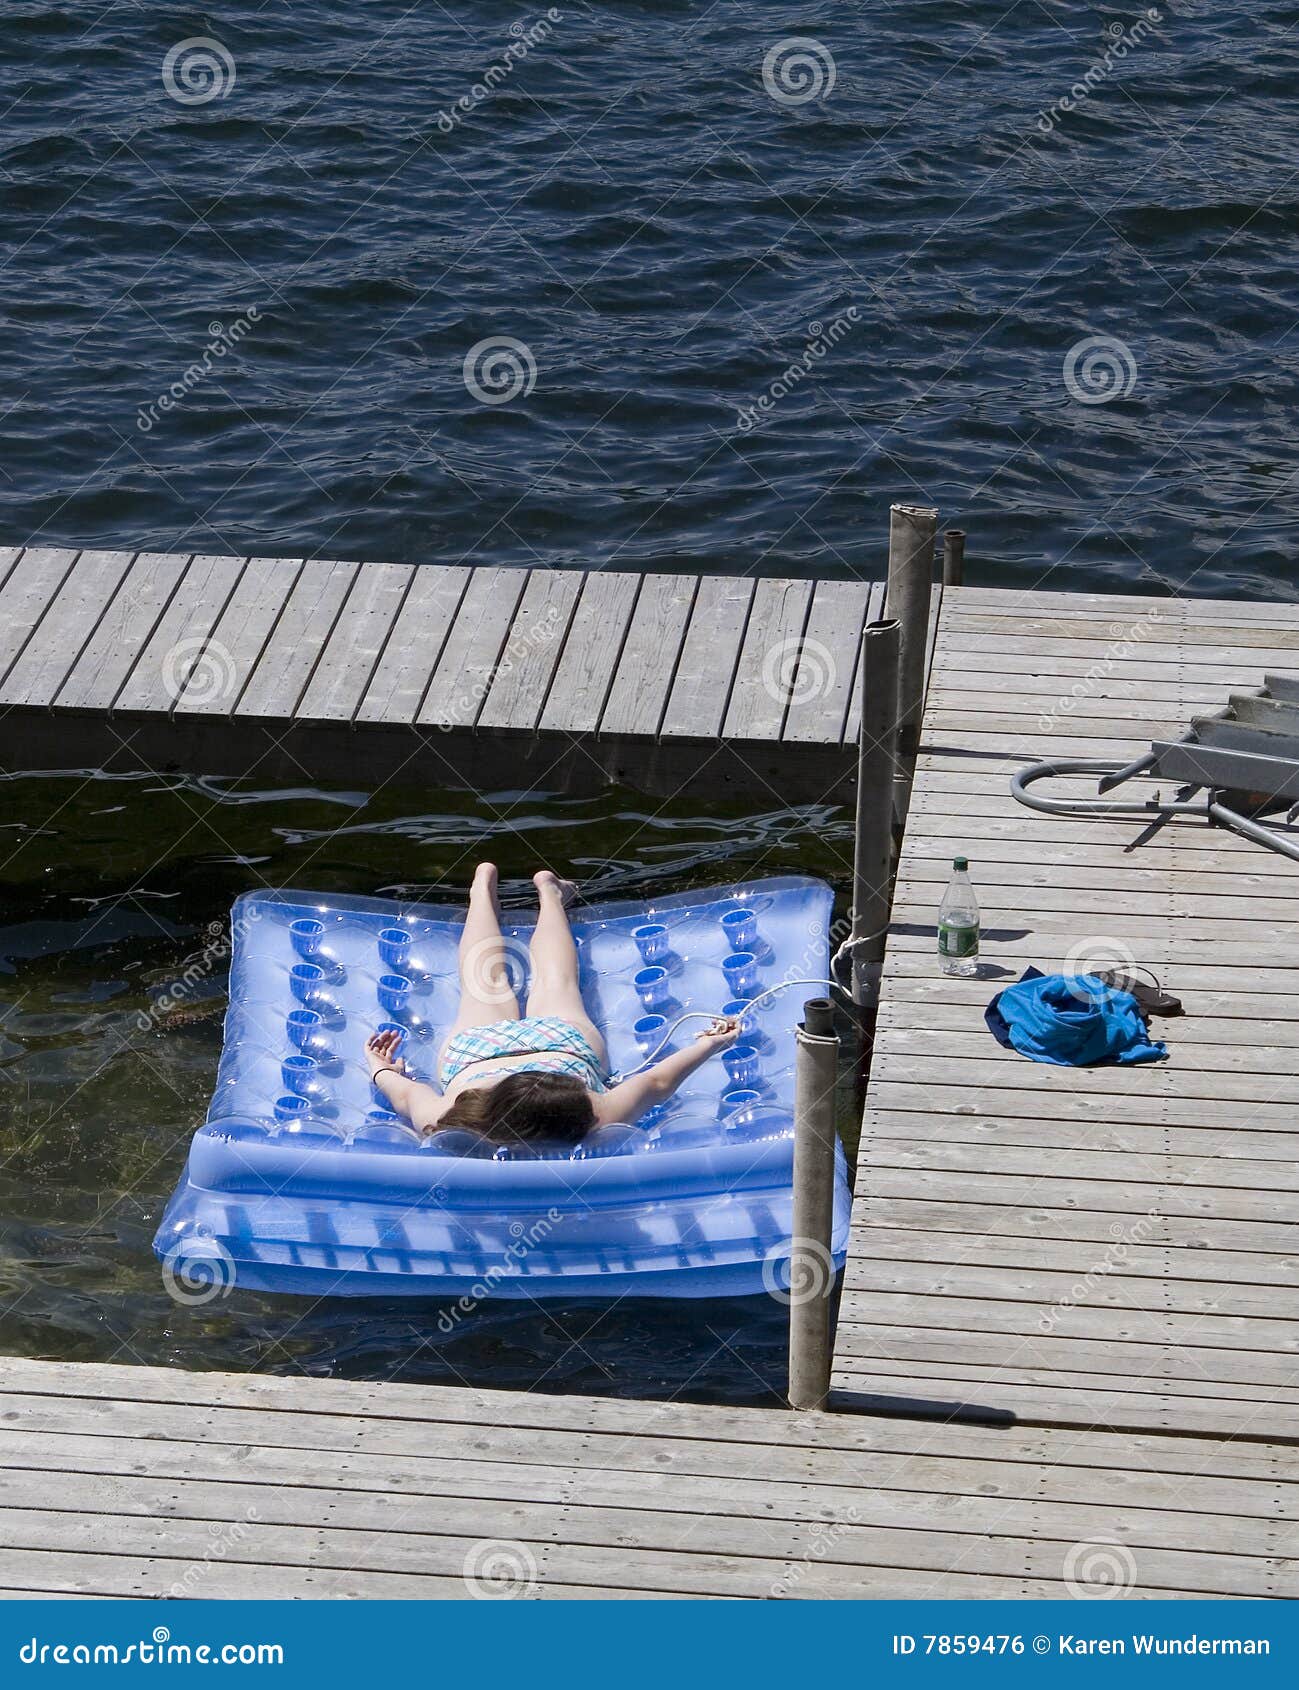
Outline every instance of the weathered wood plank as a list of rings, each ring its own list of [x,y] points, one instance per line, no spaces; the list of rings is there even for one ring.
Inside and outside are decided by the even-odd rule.
[[[107,713],[143,647],[148,643],[176,590],[190,560],[186,554],[139,553],[53,701],[58,709]]]
[[[174,708],[177,716],[230,715],[241,690],[257,665],[272,630],[300,574],[303,561],[256,557],[249,559],[205,646],[200,650]]]
[[[782,738],[791,744],[835,742],[842,738],[862,635],[872,597],[877,589],[865,582],[817,580],[804,634],[805,656],[800,656],[800,670],[805,670],[803,683],[795,686],[784,724]],[[817,685],[807,685],[809,675],[816,677]]]
[[[603,739],[654,737],[658,732],[690,617],[699,577],[650,574],[643,576],[612,684],[601,717],[599,732]]]
[[[864,639],[859,649],[849,692],[843,730],[843,740],[846,745],[855,745],[859,737],[861,706],[861,668],[867,657]],[[867,625],[884,618],[886,609],[886,582],[873,584],[866,619]],[[937,616],[940,601],[938,595],[940,590],[935,586],[931,610],[931,624]]]
[[[764,578],[757,582],[721,733],[724,739],[780,740],[786,715],[794,699],[823,692],[830,681],[822,649],[807,643],[804,632],[811,606],[813,590],[810,582]]]
[[[335,624],[359,565],[352,562],[309,559],[302,567],[291,592],[256,663],[238,695],[234,713],[238,717],[291,721]]]
[[[58,594],[78,555],[75,551],[47,548],[27,548],[12,566],[0,591],[0,681],[4,678],[25,647]]]
[[[531,573],[507,637],[505,647],[478,720],[478,729],[529,734],[535,731],[561,655],[585,577],[579,572],[540,571]]]
[[[207,640],[235,588],[246,560],[223,556],[198,555],[192,558],[153,633],[140,652],[113,703],[114,713],[170,711],[207,648]]]
[[[468,568],[425,565],[418,567],[354,719],[359,723],[413,724],[431,678],[452,631],[471,573]]]
[[[347,597],[295,713],[298,718],[350,722],[359,707],[416,571],[412,565],[363,563],[351,580]]]
[[[530,571],[495,567],[476,567],[473,572],[458,613],[431,680],[417,718],[420,723],[444,728],[473,729],[508,639],[509,630],[528,579]]]
[[[631,573],[591,572],[586,575],[564,648],[550,685],[539,725],[540,731],[576,735],[596,733],[619,664],[641,578]]]
[[[660,727],[661,736],[691,739],[713,739],[720,736],[755,589],[753,579],[704,575],[699,584]]]
[[[14,661],[0,689],[0,704],[49,705],[89,642],[136,554],[128,552],[83,551],[49,602],[49,606],[20,655]],[[0,620],[4,617],[4,600],[0,596]]]

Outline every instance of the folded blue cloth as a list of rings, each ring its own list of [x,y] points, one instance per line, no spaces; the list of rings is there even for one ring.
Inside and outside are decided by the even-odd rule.
[[[1111,1061],[1128,1064],[1162,1059],[1167,1056],[1166,1044],[1149,1038],[1148,1026],[1132,994],[1107,987],[1094,976],[1045,975],[1031,966],[1017,983],[1001,991],[986,1008],[985,1020],[998,1041],[1035,1061],[1058,1065],[1083,1065]]]

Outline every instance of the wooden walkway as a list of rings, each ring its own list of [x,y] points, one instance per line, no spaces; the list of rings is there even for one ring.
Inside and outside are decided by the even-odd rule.
[[[1294,1556],[1297,1502],[1286,1451],[1196,1439],[926,1425],[912,1421],[405,1386],[8,1360],[0,1388],[0,1593],[192,1598],[425,1597],[1058,1597],[1098,1593],[1110,1582],[1138,1597],[1299,1595]]]
[[[792,772],[819,798],[844,791],[854,768],[862,626],[882,614],[882,587],[861,582],[422,566],[218,556],[9,548],[0,552],[0,711],[11,717],[5,741],[24,766],[193,769],[219,774],[355,780],[360,762],[377,778],[487,787],[527,779],[566,789],[614,778],[654,792],[705,790],[777,798]]]
[[[882,1411],[1294,1441],[1299,1410],[1299,865],[1223,831],[1176,821],[1140,844],[1141,822],[1051,819],[1016,804],[1007,788],[1014,769],[1047,756],[1113,757],[1116,765],[1188,727],[1192,713],[1223,707],[1230,687],[1261,684],[1265,672],[1299,674],[1299,607],[960,589],[945,594],[933,663],[923,748],[897,888],[878,1040],[861,1145],[853,1237],[837,1340],[837,1402]],[[984,917],[983,962],[1008,981],[1031,962],[1050,972],[1068,959],[1130,958],[1153,969],[1184,1002],[1186,1016],[1155,1021],[1172,1054],[1161,1066],[1072,1070],[1036,1065],[996,1045],[982,1021],[995,981],[945,979],[935,967],[935,913],[954,853],[969,855]]]

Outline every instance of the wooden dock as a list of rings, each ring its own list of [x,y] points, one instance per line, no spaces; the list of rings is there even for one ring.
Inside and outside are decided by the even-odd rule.
[[[1124,1593],[1144,1597],[1295,1595],[1296,1493],[1286,1451],[1190,1438],[928,1425],[913,1421],[424,1387],[9,1360],[0,1387],[0,1594],[210,1598],[628,1597],[633,1598],[1020,1598]]]
[[[1179,821],[1142,840],[1139,822],[1048,820],[1013,803],[1010,772],[1048,754],[1127,758],[1268,671],[1299,674],[1299,607],[952,589],[940,596],[923,744],[901,860],[862,1145],[830,1414],[784,1412],[7,1359],[0,1385],[0,1594],[163,1597],[925,1597],[1299,1595],[1299,1253],[1299,965],[1298,866],[1228,834]],[[850,782],[862,628],[881,612],[880,590],[863,585],[32,550],[0,552],[0,699],[8,767],[185,768],[227,774],[406,777],[435,784],[632,782],[645,788],[821,799]],[[1185,1000],[1187,1016],[1161,1024],[1173,1056],[1161,1067],[1077,1071],[1038,1067],[996,1046],[981,1018],[996,981],[1072,958],[1148,964]],[[969,854],[984,910],[984,979],[950,980],[936,972],[934,914],[952,855]]]
[[[617,779],[654,793],[709,792],[778,799],[792,775],[819,799],[846,793],[854,767],[862,628],[882,613],[883,586],[854,581],[452,567],[196,555],[10,548],[0,551],[0,711],[8,718],[3,766],[199,769],[216,775],[355,780],[361,766],[375,779],[488,788],[528,781],[566,790]]]
[[[936,639],[922,749],[895,897],[880,1023],[861,1144],[853,1236],[837,1339],[835,1386],[843,1407],[1116,1429],[1176,1432],[1240,1440],[1295,1440],[1299,1390],[1299,865],[1224,831],[1179,819],[1141,843],[1142,822],[1051,818],[1018,805],[1007,788],[1015,769],[1052,755],[1129,760],[1157,737],[1178,738],[1195,713],[1222,708],[1232,687],[1261,685],[1264,672],[1299,674],[1299,606],[948,589]],[[983,911],[983,962],[1007,982],[1031,963],[1055,971],[1069,958],[1133,960],[1154,969],[1187,1013],[1153,1023],[1171,1053],[1162,1065],[1074,1070],[1037,1065],[995,1044],[982,1019],[996,982],[943,978],[935,963],[935,913],[954,854],[968,854]]]

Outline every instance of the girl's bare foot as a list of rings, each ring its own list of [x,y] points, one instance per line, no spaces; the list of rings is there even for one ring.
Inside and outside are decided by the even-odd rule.
[[[367,1041],[365,1047],[365,1054],[372,1078],[381,1068],[394,1068],[401,1072],[405,1070],[404,1061],[396,1054],[401,1042],[401,1035],[394,1030],[374,1033]]]
[[[533,877],[534,884],[537,888],[539,895],[552,889],[558,892],[563,905],[566,909],[577,899],[579,889],[574,881],[561,878],[548,868],[537,872]]]

